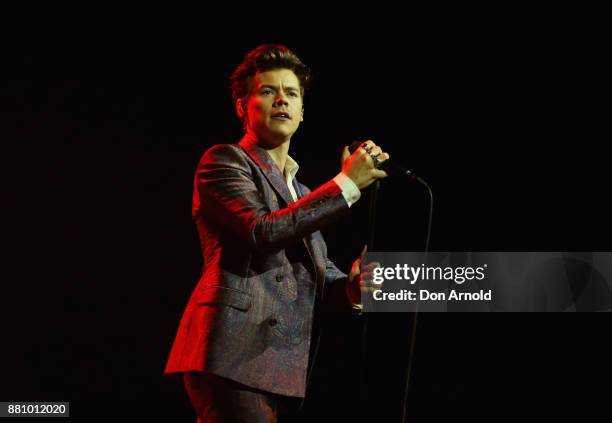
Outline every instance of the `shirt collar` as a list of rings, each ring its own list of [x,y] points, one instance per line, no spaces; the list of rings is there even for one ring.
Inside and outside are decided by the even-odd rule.
[[[285,165],[284,172],[283,172],[285,177],[290,176],[292,180],[295,176],[299,169],[299,165],[298,164],[293,158],[288,155],[287,158]]]

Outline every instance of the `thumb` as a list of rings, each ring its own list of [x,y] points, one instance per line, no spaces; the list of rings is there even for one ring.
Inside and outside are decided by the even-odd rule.
[[[366,243],[360,254],[360,257],[361,261],[364,261],[366,256],[367,252],[368,245]]]
[[[349,280],[351,281],[353,280],[355,276],[359,275],[361,271],[361,259],[359,258],[355,260],[355,261],[352,265],[349,274]]]
[[[345,146],[342,152],[342,163],[347,160],[350,156],[351,155],[349,151],[349,147],[347,146]]]
[[[367,244],[365,244],[364,247],[361,252],[359,257],[356,261],[355,263],[358,264],[359,273],[360,273],[362,264],[364,263],[366,257],[367,249]]]

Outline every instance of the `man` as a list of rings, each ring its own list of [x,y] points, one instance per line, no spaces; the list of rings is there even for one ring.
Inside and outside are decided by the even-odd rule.
[[[186,307],[166,368],[165,373],[184,372],[187,391],[201,422],[276,422],[278,411],[289,397],[305,397],[311,345],[314,305],[331,303],[347,308],[360,302],[359,258],[355,263],[348,277],[327,258],[326,246],[319,230],[344,215],[360,196],[360,190],[388,174],[375,166],[389,157],[370,140],[351,155],[346,146],[342,155],[342,172],[312,192],[294,178],[299,165],[288,155],[291,138],[304,118],[303,97],[310,73],[297,56],[284,46],[263,45],[250,52],[232,76],[232,92],[237,114],[243,122],[245,134],[239,144],[216,145],[204,154],[196,171],[192,212],[200,237],[204,263],[202,275]]]

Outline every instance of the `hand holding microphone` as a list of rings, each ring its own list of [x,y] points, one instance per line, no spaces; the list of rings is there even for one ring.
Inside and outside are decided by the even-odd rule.
[[[389,159],[389,154],[385,152],[370,139],[362,143],[354,142],[350,147],[346,146],[343,151],[342,156],[342,172],[350,178],[360,190],[366,188],[376,180],[387,177],[387,173],[379,168]]]

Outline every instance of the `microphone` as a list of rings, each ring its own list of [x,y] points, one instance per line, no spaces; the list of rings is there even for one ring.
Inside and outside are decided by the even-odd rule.
[[[386,172],[391,176],[395,176],[416,177],[410,170],[406,169],[394,162],[390,159],[387,159],[380,164],[377,168]],[[362,142],[357,141],[353,141],[349,147],[349,150],[351,154],[355,151],[361,146]]]

